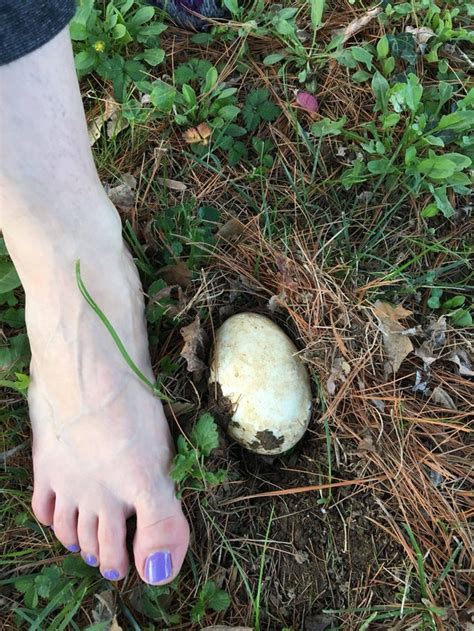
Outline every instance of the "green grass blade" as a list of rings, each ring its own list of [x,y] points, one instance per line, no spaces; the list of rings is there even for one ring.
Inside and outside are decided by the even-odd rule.
[[[80,291],[86,301],[100,319],[111,336],[123,358],[131,369],[143,383],[151,389],[153,393],[162,399],[167,401],[169,400],[142,372],[132,359],[114,328],[106,316],[89,293],[83,282],[80,271],[80,260],[76,260],[76,280]]]

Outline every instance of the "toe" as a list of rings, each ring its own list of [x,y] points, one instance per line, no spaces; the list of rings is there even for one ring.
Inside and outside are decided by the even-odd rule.
[[[53,525],[55,504],[55,494],[49,487],[40,487],[39,485],[35,484],[32,500],[32,509],[35,516],[40,523],[47,526]]]
[[[98,524],[98,536],[99,548],[100,570],[103,576],[110,580],[118,580],[124,577],[128,569],[129,562],[126,547],[126,517],[124,513],[119,507],[106,509],[99,515]]]
[[[78,511],[76,505],[66,502],[62,502],[60,498],[56,497],[54,516],[54,532],[59,541],[71,552],[77,552],[80,550],[77,530],[77,521]]]
[[[137,528],[134,543],[134,553],[137,570],[143,580],[150,584],[163,584],[171,581],[179,572],[185,557],[189,541],[189,529],[188,524],[179,507],[173,516],[162,519],[159,514],[151,515],[146,511],[141,511],[137,508]]]
[[[98,519],[96,514],[84,509],[79,508],[78,525],[78,533],[79,543],[81,550],[81,554],[85,562],[89,565],[95,567],[99,565],[99,554],[98,531]]]

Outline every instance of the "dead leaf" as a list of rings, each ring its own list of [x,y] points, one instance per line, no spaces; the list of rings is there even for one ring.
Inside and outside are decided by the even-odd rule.
[[[337,357],[334,361],[331,370],[331,372],[326,384],[329,395],[334,395],[337,389],[337,383],[344,383],[351,370],[350,364],[341,357]]]
[[[201,328],[199,316],[196,316],[195,320],[190,324],[188,326],[182,327],[180,332],[184,340],[184,344],[180,354],[187,361],[187,370],[192,373],[201,373],[206,369],[206,365],[204,363],[198,356],[203,351],[207,337],[205,331]]]
[[[465,376],[474,377],[474,371],[471,367],[472,365],[466,351],[462,349],[458,349],[449,356],[448,360],[454,363],[458,366],[460,375]]]
[[[108,121],[106,126],[107,132],[107,138],[110,140],[114,139],[120,132],[128,128],[130,123],[121,113],[120,111],[115,111],[110,117]]]
[[[270,312],[274,313],[279,310],[286,307],[285,299],[285,295],[283,291],[283,293],[276,295],[271,296],[267,303],[267,307]]]
[[[440,405],[444,408],[449,409],[456,410],[456,407],[452,398],[441,386],[437,386],[437,387],[433,389],[431,396],[432,400]]]
[[[394,374],[398,371],[403,361],[414,348],[405,328],[400,324],[399,320],[410,316],[411,312],[400,305],[394,306],[382,301],[377,301],[373,307],[374,313],[378,319],[383,336],[384,346],[389,358],[389,362],[386,368],[387,375],[392,370]]]
[[[212,130],[207,123],[202,123],[197,126],[192,128],[187,129],[183,134],[183,137],[186,143],[191,144],[199,144],[203,146],[207,146],[209,144],[209,140],[212,134]]]
[[[377,300],[373,308],[374,312],[377,317],[381,317],[388,318],[393,321],[397,323],[400,319],[404,319],[412,315],[412,312],[399,305],[394,306],[389,303]]]
[[[116,206],[123,209],[128,209],[134,206],[135,202],[136,188],[136,178],[130,174],[123,174],[121,177],[122,183],[114,187],[106,188],[110,201]]]
[[[405,32],[412,34],[415,41],[417,43],[419,52],[424,53],[426,49],[428,40],[436,35],[431,28],[424,26],[415,28],[415,27],[408,26],[405,28]]]
[[[414,351],[415,355],[419,357],[423,360],[425,370],[427,370],[432,363],[438,358],[434,356],[431,342],[425,341],[421,346]]]
[[[360,17],[352,21],[343,29],[339,29],[333,32],[336,35],[343,34],[343,43],[345,42],[364,28],[376,17],[384,10],[380,5],[376,7],[371,9],[366,13]]]
[[[355,452],[359,455],[364,455],[365,453],[372,452],[376,452],[376,448],[370,435],[369,435],[360,440],[360,441],[358,445],[357,452]]]
[[[297,563],[301,565],[309,561],[309,556],[307,552],[305,551],[297,550],[294,555],[294,558]]]
[[[187,185],[179,181],[167,178],[163,178],[155,177],[155,181],[165,186],[171,190],[175,190],[181,192],[185,192],[187,189]]]
[[[447,322],[445,316],[441,316],[428,330],[433,347],[436,350],[441,348],[445,345],[446,339]]]
[[[116,617],[115,615],[108,630],[109,631],[123,631],[122,627],[118,624]]]
[[[217,232],[217,236],[225,240],[229,240],[233,237],[239,236],[244,232],[245,228],[244,224],[236,218],[231,218],[220,227]]]
[[[98,139],[100,138],[104,124],[115,114],[119,111],[120,106],[115,100],[110,97],[103,101],[101,105],[103,111],[98,116],[94,117],[88,125],[88,132],[90,145],[93,146]]]
[[[189,286],[191,282],[191,272],[184,261],[179,261],[177,264],[165,266],[158,271],[158,275],[169,285],[177,285],[183,288],[185,288]]]
[[[174,416],[178,417],[182,415],[186,414],[194,410],[195,410],[195,404],[183,402],[171,402],[163,404],[165,415],[168,417],[174,417]]]
[[[7,462],[9,458],[13,457],[15,455],[20,452],[26,447],[30,444],[30,440],[27,440],[22,443],[18,445],[0,453],[0,464],[3,464]]]

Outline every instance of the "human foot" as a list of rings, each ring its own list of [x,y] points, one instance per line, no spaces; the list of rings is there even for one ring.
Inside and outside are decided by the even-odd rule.
[[[56,536],[67,549],[73,552],[80,551],[87,564],[99,566],[103,575],[110,580],[122,579],[129,567],[125,540],[127,518],[136,513],[137,526],[134,542],[135,565],[143,580],[153,584],[167,582],[177,574],[182,564],[188,544],[188,526],[175,495],[174,485],[168,475],[173,453],[172,442],[161,403],[129,369],[98,317],[85,302],[75,284],[73,261],[55,266],[54,284],[49,284],[47,270],[40,287],[34,287],[25,279],[27,298],[27,322],[32,355],[29,401],[33,435],[34,486],[33,509],[38,520],[45,525],[53,525]],[[137,272],[129,255],[122,246],[114,253],[92,254],[82,262],[85,283],[113,324],[131,356],[148,378],[152,379],[143,314],[143,304]]]

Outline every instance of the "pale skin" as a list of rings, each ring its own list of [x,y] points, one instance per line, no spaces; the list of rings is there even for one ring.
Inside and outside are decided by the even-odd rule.
[[[141,578],[147,583],[162,584],[171,581],[181,568],[189,543],[189,529],[169,475],[174,448],[161,403],[130,370],[101,322],[80,294],[75,277],[75,261],[80,258],[82,278],[88,290],[108,317],[139,369],[153,382],[144,317],[144,303],[137,270],[123,242],[119,215],[102,188],[93,161],[67,28],[47,44],[16,61],[0,67],[0,227],[25,290],[27,328],[32,352],[29,409],[33,432],[34,491],[32,502],[33,511],[40,524],[53,527],[56,537],[69,551],[80,552],[87,564],[98,566],[108,580],[120,580],[129,571],[129,561],[125,539],[127,517],[137,514],[133,549],[134,563]]]

